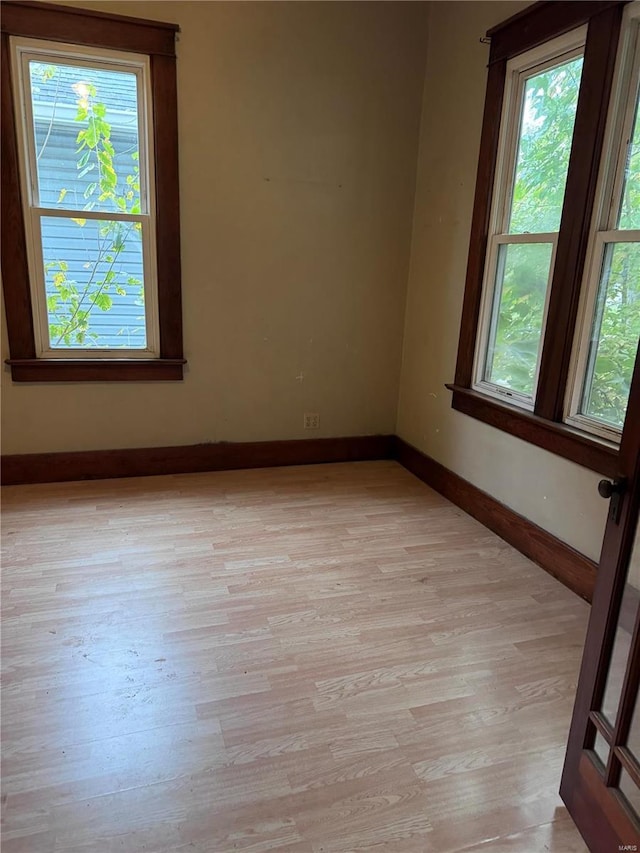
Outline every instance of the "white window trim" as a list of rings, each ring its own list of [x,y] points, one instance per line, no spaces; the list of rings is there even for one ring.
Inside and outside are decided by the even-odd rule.
[[[640,230],[617,230],[616,225],[623,188],[627,146],[626,140],[631,133],[635,112],[635,101],[640,83],[640,0],[635,0],[625,8],[604,143],[586,259],[573,352],[567,386],[565,405],[565,423],[614,444],[620,444],[622,429],[581,413],[590,349],[590,342],[606,245],[617,242],[640,242]]]
[[[160,355],[160,345],[156,253],[156,216],[153,135],[153,112],[149,56],[34,39],[10,37],[14,98],[17,109],[18,154],[29,273],[33,310],[35,344],[37,357],[50,359],[157,359]],[[86,211],[63,207],[49,208],[40,206],[37,191],[37,172],[35,168],[35,139],[28,70],[29,60],[43,61],[134,73],[137,79],[140,189],[141,211],[139,215],[100,211]],[[52,348],[50,344],[40,223],[43,216],[140,222],[145,296],[146,348]]]
[[[472,388],[486,395],[509,403],[533,412],[538,383],[541,355],[544,341],[552,277],[554,272],[558,233],[506,234],[514,181],[524,86],[528,78],[564,61],[583,55],[588,27],[583,26],[514,58],[507,63],[504,96],[501,116],[496,169],[493,187],[482,295],[475,351]],[[488,355],[488,347],[494,309],[495,288],[499,246],[504,244],[529,243],[534,242],[552,243],[552,253],[544,305],[536,371],[531,396],[491,382],[484,378]]]

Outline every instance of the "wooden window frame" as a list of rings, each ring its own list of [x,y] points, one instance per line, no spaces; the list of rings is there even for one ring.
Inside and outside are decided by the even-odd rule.
[[[565,420],[577,428],[606,438],[610,437],[611,427],[606,420],[593,416],[583,409],[588,388],[595,378],[595,365],[592,359],[591,340],[598,326],[598,301],[606,286],[603,277],[607,256],[616,244],[638,244],[640,240],[640,229],[621,224],[623,195],[627,184],[627,161],[629,154],[629,144],[634,128],[640,83],[640,2],[629,4],[625,10],[618,54],[618,62],[611,99],[609,121],[603,151],[603,161],[594,208],[587,252],[573,356],[567,391]],[[621,429],[617,428],[615,440],[619,442]]]
[[[624,5],[628,0],[594,1],[541,0],[486,33],[491,41],[487,85],[455,379],[448,387],[453,393],[452,408],[590,469],[613,477],[617,473],[618,447],[563,423],[564,408],[593,207],[595,198]],[[498,152],[500,126],[508,60],[585,24],[587,31],[582,79],[552,280],[534,411],[510,405],[473,389],[474,361],[478,332],[491,207]]]
[[[4,0],[0,25],[2,45],[1,122],[2,227],[0,237],[3,285],[10,357],[7,361],[14,381],[24,382],[69,381],[114,381],[181,380],[183,375],[181,292],[177,98],[175,41],[178,25],[24,0]],[[157,286],[160,358],[37,358],[19,170],[16,112],[13,93],[9,38],[15,36],[143,54],[150,57],[155,163]]]

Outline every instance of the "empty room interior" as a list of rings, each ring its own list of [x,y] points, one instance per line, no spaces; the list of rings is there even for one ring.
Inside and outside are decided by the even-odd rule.
[[[640,850],[640,357],[640,2],[387,2],[214,2],[210,0],[112,0],[2,3],[2,853],[262,853],[462,853],[604,853]]]

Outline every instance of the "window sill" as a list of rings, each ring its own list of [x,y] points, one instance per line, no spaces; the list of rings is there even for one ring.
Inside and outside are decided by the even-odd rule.
[[[453,384],[447,384],[447,388],[453,392],[452,408],[553,453],[606,476],[613,477],[618,476],[618,448],[577,431],[567,425],[546,420],[533,414],[497,401],[478,392]]]
[[[97,359],[39,359],[7,359],[5,363],[10,366],[13,382],[91,382],[178,381],[183,379],[183,367],[186,359],[115,359],[111,360]]]

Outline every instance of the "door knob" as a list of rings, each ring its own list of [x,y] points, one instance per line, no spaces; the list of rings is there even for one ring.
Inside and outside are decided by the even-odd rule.
[[[620,488],[622,484],[622,480],[616,480],[612,481],[605,479],[601,479],[598,484],[598,492],[602,498],[609,499],[615,493],[620,492]]]
[[[627,482],[626,478],[617,478],[613,480],[602,479],[598,482],[598,492],[600,496],[606,499],[611,499],[609,511],[609,517],[618,523],[620,515],[620,511],[622,503],[621,498],[626,489]]]

